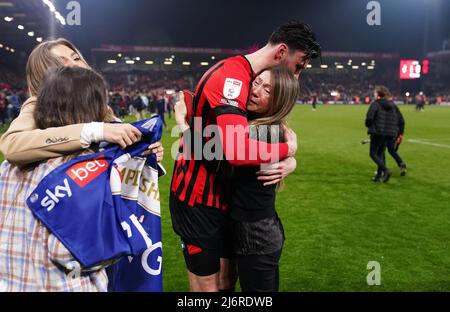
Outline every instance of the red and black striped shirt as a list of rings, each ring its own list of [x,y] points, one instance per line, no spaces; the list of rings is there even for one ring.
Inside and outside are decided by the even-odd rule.
[[[246,110],[247,103],[250,95],[252,82],[256,76],[248,60],[243,56],[236,56],[220,62],[207,71],[200,81],[194,94],[193,111],[194,117],[202,117],[201,129],[191,124],[192,129],[201,135],[206,126],[217,125],[220,130],[220,142],[227,163],[236,166],[256,166],[286,158],[288,154],[288,147],[287,143],[271,144],[250,139],[248,135],[248,124]],[[192,152],[190,157],[186,157],[186,151],[181,151],[187,143],[180,142],[180,152],[177,157],[172,178],[171,191],[180,200],[191,206],[198,204],[225,210],[228,206],[228,200],[224,192],[224,183],[228,183],[222,174],[225,170],[224,161],[209,162],[205,159],[195,160]],[[260,150],[265,150],[270,154],[270,159],[263,159],[258,155],[251,160],[250,153],[250,148],[255,146]],[[244,131],[244,141],[237,139],[240,133],[231,133],[224,130],[232,125]],[[238,155],[245,155],[244,159],[239,159]]]

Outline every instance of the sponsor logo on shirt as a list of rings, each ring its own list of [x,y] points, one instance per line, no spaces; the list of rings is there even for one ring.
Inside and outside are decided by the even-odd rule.
[[[225,99],[221,99],[221,103],[226,105],[230,105],[236,107],[240,106],[239,105],[237,101],[229,100]]]
[[[56,186],[55,190],[51,191],[52,190],[47,189],[45,194],[47,195],[41,202],[41,206],[45,208],[47,208],[48,213],[49,212],[55,208],[56,204],[58,204],[60,200],[61,199],[66,197],[72,197],[72,192],[69,184],[67,179],[64,179],[64,181],[62,186]],[[37,197],[33,197],[36,199],[37,199]],[[33,203],[33,198],[32,200]]]
[[[97,159],[78,163],[65,172],[79,187],[83,188],[108,169],[108,165],[107,161],[102,158]]]
[[[236,99],[240,96],[242,88],[243,82],[236,79],[230,78],[226,78],[223,93],[225,97],[226,98],[230,100]]]

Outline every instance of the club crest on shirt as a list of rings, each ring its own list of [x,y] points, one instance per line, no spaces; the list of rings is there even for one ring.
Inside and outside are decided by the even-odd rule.
[[[236,99],[239,97],[241,92],[243,83],[241,81],[231,78],[226,78],[223,93],[225,97],[226,98],[231,100]]]

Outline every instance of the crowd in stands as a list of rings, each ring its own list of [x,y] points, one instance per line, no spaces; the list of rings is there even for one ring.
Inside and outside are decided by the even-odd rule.
[[[110,85],[112,91],[123,90],[154,90],[163,89],[168,90],[172,89],[177,90],[194,88],[198,80],[201,78],[202,72],[180,71],[148,71],[144,72],[140,71],[140,72],[113,73],[109,72],[104,72],[102,73]]]
[[[118,73],[103,73],[110,86],[110,104],[116,115],[122,118],[129,113],[134,114],[139,119],[143,118],[139,112],[144,111],[153,114],[158,114],[163,118],[166,111],[170,118],[173,111],[174,104],[177,100],[177,92],[184,89],[194,90],[197,82],[201,77],[202,73],[185,71],[150,71],[145,73],[140,72]]]
[[[300,80],[301,88],[301,101],[306,102],[312,97],[316,96],[318,101],[322,103],[365,103],[373,98],[373,91],[376,85],[384,85],[393,91],[394,99],[401,99],[402,95],[394,91],[399,89],[399,81],[396,79],[397,73],[395,69],[379,71],[368,70],[364,68],[359,70],[345,69],[337,69],[306,71],[302,76]]]
[[[21,106],[26,100],[28,96],[26,91],[25,86],[24,80],[20,78],[20,76],[15,74],[7,68],[0,64],[0,126],[1,126],[9,122],[13,119],[19,114]]]
[[[399,92],[400,88],[397,69],[394,66],[380,70],[356,70],[348,69],[338,70],[334,69],[324,70],[306,70],[300,77],[301,93],[299,102],[310,103],[314,97],[318,103],[350,103],[355,104],[372,102],[373,90],[376,85],[385,85],[391,90],[395,101],[412,104],[423,101],[427,104],[450,103],[450,87],[445,79],[441,80],[428,80],[425,85],[428,94],[411,94],[407,96]],[[164,116],[168,112],[170,117],[177,99],[177,91],[185,89],[193,90],[207,68],[202,68],[201,70],[167,71],[106,72],[102,73],[110,85],[110,104],[116,115],[122,118],[129,114],[135,114],[138,118],[142,118],[142,111]],[[0,66],[0,125],[9,122],[17,116],[21,106],[27,98],[25,82],[23,78]]]
[[[425,90],[427,94],[432,94],[434,99],[439,103],[438,101],[450,103],[450,60],[447,59],[440,62],[436,62],[433,69],[430,73],[425,82]]]
[[[178,99],[175,91],[171,90],[169,91],[163,88],[157,88],[149,90],[138,90],[140,89],[132,90],[127,88],[120,90],[115,90],[110,92],[109,100],[109,104],[116,116],[122,118],[128,115],[135,115],[139,121],[148,113],[153,114],[157,114],[161,116],[165,125],[165,114],[168,113],[170,119],[174,110],[174,105]]]
[[[0,126],[1,126],[9,122],[18,116],[20,109],[22,105],[26,100],[28,96],[24,89],[13,89],[10,84],[4,83],[0,83]]]

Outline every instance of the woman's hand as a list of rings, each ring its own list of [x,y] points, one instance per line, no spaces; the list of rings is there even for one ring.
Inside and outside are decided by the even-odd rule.
[[[159,163],[161,163],[163,159],[164,155],[164,149],[161,142],[157,142],[149,146],[148,150],[143,153],[144,156],[148,156],[154,154],[156,155],[157,161]]]
[[[142,134],[137,128],[129,124],[124,124],[116,123],[118,124],[104,123],[103,134],[104,140],[110,143],[114,143],[119,145],[123,149],[134,144],[142,139]]]
[[[179,93],[179,101],[175,104],[174,108],[175,114],[175,119],[177,124],[181,131],[182,132],[183,132],[190,128],[186,121],[187,111],[187,109],[184,97],[184,94],[181,90]]]
[[[297,140],[297,136],[295,132],[291,129],[284,126],[284,137],[285,141],[288,145],[289,150],[288,151],[288,157],[292,157],[296,154],[298,146]]]
[[[283,180],[289,175],[295,171],[297,166],[297,162],[295,158],[289,157],[284,160],[278,163],[271,164],[264,170],[257,172],[258,178],[256,178],[260,181],[264,181],[264,186],[268,186],[277,184]]]

